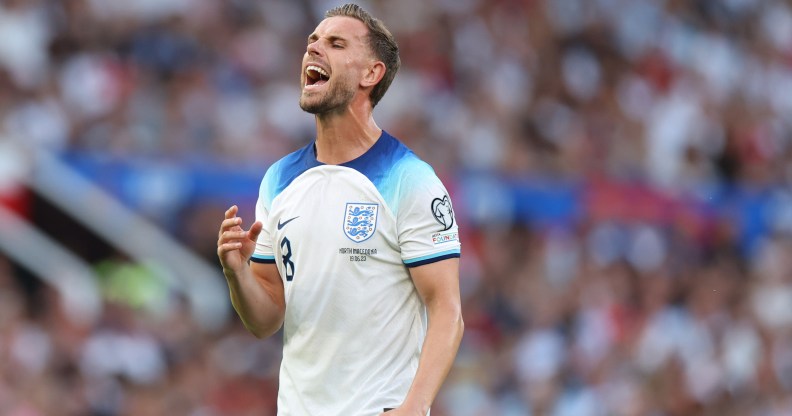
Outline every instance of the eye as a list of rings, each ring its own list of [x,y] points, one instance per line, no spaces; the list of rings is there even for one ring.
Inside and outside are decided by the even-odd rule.
[[[334,43],[333,42],[332,47],[335,49],[343,49],[343,45],[340,43],[336,43],[338,42]]]

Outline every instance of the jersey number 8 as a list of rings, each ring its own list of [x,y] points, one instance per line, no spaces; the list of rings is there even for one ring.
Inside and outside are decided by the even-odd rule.
[[[292,251],[290,242],[288,238],[284,237],[281,242],[280,246],[282,251],[282,260],[283,266],[287,281],[292,281],[294,274],[294,264],[291,259],[292,255]]]

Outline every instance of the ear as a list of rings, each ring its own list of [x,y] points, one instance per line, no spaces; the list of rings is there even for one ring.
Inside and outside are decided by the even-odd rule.
[[[375,85],[383,78],[386,71],[386,68],[383,62],[379,61],[372,61],[372,64],[366,68],[366,72],[363,77],[360,84],[364,88],[371,87]]]

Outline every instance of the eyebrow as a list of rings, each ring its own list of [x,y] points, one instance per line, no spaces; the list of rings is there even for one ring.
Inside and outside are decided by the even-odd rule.
[[[346,44],[349,41],[345,38],[340,36],[334,35],[329,35],[331,36],[327,36],[328,41],[331,42],[340,41]],[[321,37],[315,33],[313,33],[307,38],[308,42],[312,42],[317,40]]]

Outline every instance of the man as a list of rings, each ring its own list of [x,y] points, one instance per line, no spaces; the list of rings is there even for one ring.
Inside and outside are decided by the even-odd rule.
[[[431,168],[373,121],[372,110],[388,88],[400,64],[397,45],[387,28],[358,6],[349,4],[330,10],[309,38],[302,64],[300,107],[315,115],[317,130],[315,142],[275,163],[264,175],[256,208],[256,222],[246,231],[234,205],[227,211],[220,229],[218,253],[230,290],[233,305],[247,329],[258,337],[270,336],[284,326],[284,348],[278,399],[279,415],[367,416],[426,415],[454,360],[463,332],[458,277],[460,244],[449,196]]]

